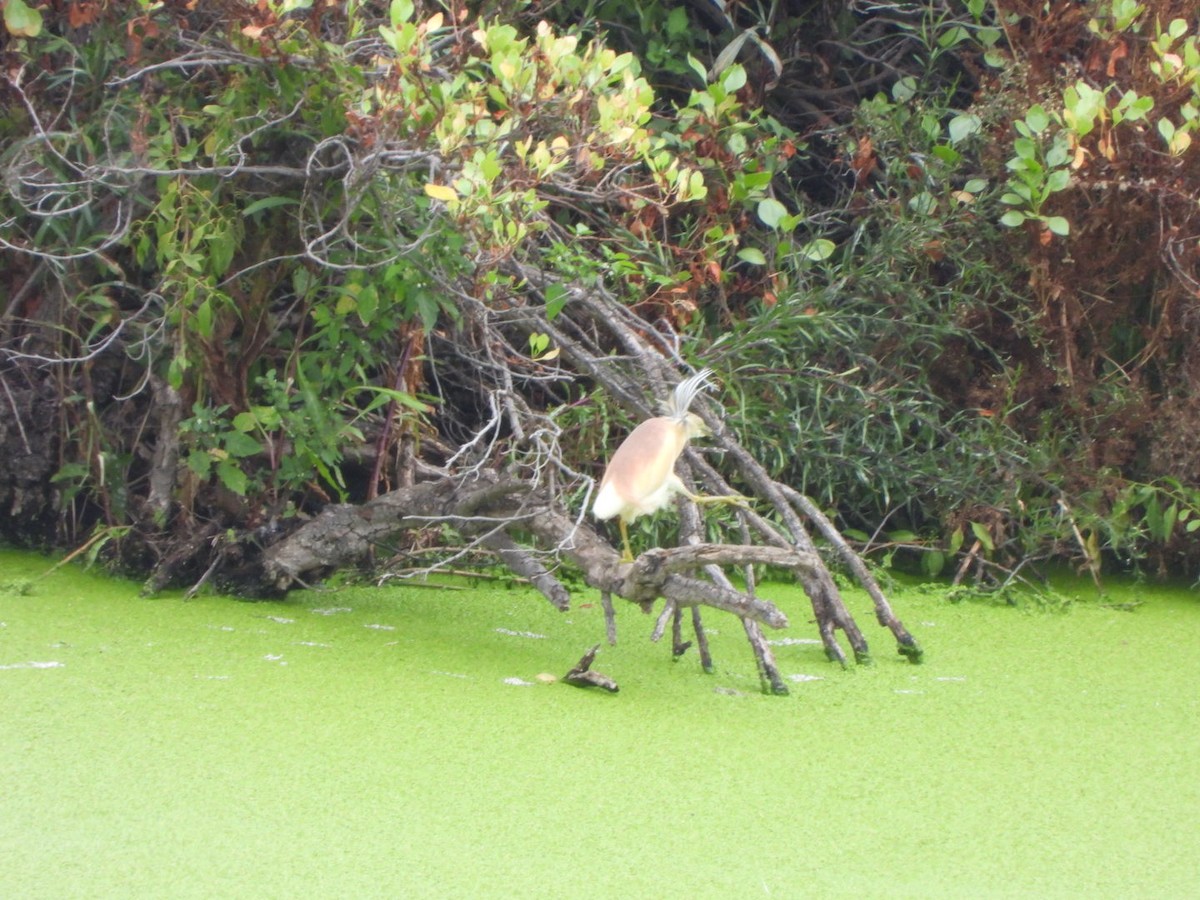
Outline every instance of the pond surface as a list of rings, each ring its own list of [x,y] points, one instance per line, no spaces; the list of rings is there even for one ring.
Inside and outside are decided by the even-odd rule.
[[[1199,884],[1200,602],[1190,589],[1111,584],[1108,602],[1143,603],[1132,612],[1101,605],[1087,586],[1066,614],[950,602],[916,587],[890,594],[894,607],[927,651],[922,667],[901,660],[860,594],[847,595],[878,659],[873,667],[842,672],[825,661],[801,593],[789,587],[762,592],[788,611],[794,626],[772,636],[791,697],[763,697],[737,621],[710,611],[716,674],[700,673],[694,654],[672,663],[668,646],[647,641],[654,620],[631,607],[618,609],[619,646],[602,648],[594,666],[621,684],[616,696],[537,680],[542,672],[561,676],[604,632],[596,595],[583,592],[564,616],[527,589],[394,587],[299,593],[280,603],[248,603],[217,596],[140,598],[136,586],[66,567],[29,585],[50,563],[37,556],[0,551],[0,894],[6,897],[826,897],[1191,897]]]

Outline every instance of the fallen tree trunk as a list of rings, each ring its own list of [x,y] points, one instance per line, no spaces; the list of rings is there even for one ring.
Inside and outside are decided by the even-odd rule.
[[[331,505],[308,523],[264,552],[262,567],[267,586],[277,592],[304,585],[330,571],[361,562],[375,546],[392,542],[398,534],[440,521],[465,529],[489,528],[484,543],[502,544],[501,559],[518,557],[526,567],[536,551],[521,550],[511,539],[496,539],[510,529],[523,529],[534,535],[541,546],[572,561],[590,586],[614,594],[647,608],[661,597],[678,607],[706,605],[780,629],[788,624],[786,616],[773,604],[690,575],[706,565],[740,565],[758,563],[805,572],[817,564],[813,558],[787,549],[728,545],[704,545],[646,551],[632,563],[622,562],[618,552],[585,523],[574,521],[562,510],[538,502],[536,485],[486,472],[468,478],[431,481],[393,491],[363,505]],[[538,577],[530,581],[560,610],[569,591],[547,568],[538,564]]]

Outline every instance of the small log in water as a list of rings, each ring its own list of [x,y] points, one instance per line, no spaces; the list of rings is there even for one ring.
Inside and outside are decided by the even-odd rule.
[[[563,681],[573,686],[580,687],[597,687],[612,693],[618,693],[619,687],[611,677],[590,670],[600,645],[596,644],[584,654],[576,665],[564,675]]]

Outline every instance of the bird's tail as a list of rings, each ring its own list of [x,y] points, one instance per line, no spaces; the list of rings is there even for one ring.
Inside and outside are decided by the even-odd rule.
[[[712,384],[711,377],[713,373],[711,369],[705,368],[680,382],[676,388],[673,396],[668,404],[668,415],[672,418],[682,422],[686,419],[689,409],[696,396],[704,389]]]

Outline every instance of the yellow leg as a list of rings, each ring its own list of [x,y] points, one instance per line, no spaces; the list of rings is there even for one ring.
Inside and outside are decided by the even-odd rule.
[[[634,557],[631,551],[627,530],[627,524],[624,518],[619,518],[618,523],[622,541],[623,549],[622,562],[633,562]]]

